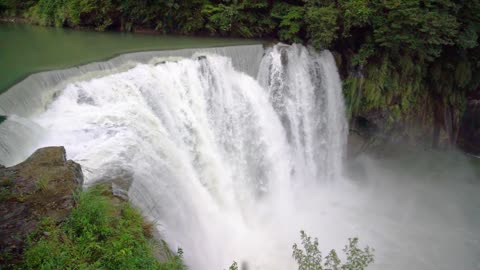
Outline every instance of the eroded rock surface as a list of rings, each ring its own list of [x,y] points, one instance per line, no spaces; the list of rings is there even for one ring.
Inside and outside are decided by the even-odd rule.
[[[9,269],[21,261],[23,250],[27,236],[36,230],[38,223],[47,218],[56,223],[63,221],[74,205],[73,192],[83,184],[83,175],[80,165],[72,161],[66,160],[65,147],[47,147],[39,149],[23,162],[11,167],[0,166],[0,269]]]

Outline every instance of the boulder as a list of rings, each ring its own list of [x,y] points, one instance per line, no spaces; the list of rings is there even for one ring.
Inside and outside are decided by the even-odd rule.
[[[11,269],[22,260],[22,255],[25,244],[26,237],[37,230],[37,226],[43,219],[48,219],[55,223],[61,223],[74,205],[73,192],[83,185],[83,175],[80,165],[72,161],[66,160],[65,147],[47,147],[36,150],[26,161],[11,167],[0,167],[0,251],[0,269]]]

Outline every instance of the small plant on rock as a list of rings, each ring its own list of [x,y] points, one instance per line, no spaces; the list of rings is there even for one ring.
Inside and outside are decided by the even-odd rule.
[[[50,180],[47,176],[43,175],[40,175],[40,176],[36,182],[35,184],[38,191],[44,191],[48,188],[49,180]]]

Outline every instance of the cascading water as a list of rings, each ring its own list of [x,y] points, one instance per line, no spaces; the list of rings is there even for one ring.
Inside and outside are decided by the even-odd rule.
[[[324,51],[319,54],[314,51],[310,51],[299,45],[295,44],[291,46],[278,45],[268,51],[262,61],[258,79],[261,84],[268,90],[270,101],[282,121],[295,160],[296,172],[303,174],[301,179],[312,178],[316,180],[320,178],[334,179],[338,177],[342,167],[342,160],[346,143],[347,127],[344,111],[345,111],[341,89],[341,84],[334,59],[330,52]]]
[[[445,214],[431,207],[452,208],[451,204],[439,203],[416,182],[407,187],[382,179],[361,189],[342,179],[342,160],[347,130],[339,76],[332,55],[326,51],[317,53],[299,45],[278,45],[266,51],[259,68],[257,80],[252,77],[256,72],[241,73],[237,60],[210,52],[174,61],[155,59],[112,74],[104,74],[96,78],[68,83],[53,101],[44,103],[47,108],[41,113],[25,114],[29,119],[12,116],[0,126],[0,163],[14,164],[24,158],[37,147],[51,145],[65,145],[69,157],[82,165],[87,185],[106,179],[122,179],[130,183],[129,197],[157,226],[162,236],[173,249],[180,247],[184,250],[185,260],[191,269],[225,269],[234,261],[247,264],[249,269],[296,269],[291,255],[291,245],[297,241],[300,229],[320,238],[321,250],[341,249],[348,237],[357,236],[377,249],[375,269],[441,269],[449,266],[474,265],[479,244],[472,242],[473,251],[464,247],[465,237],[479,241],[472,232],[477,231],[463,224],[461,213],[450,213],[446,222],[433,226],[430,220],[444,220]],[[413,246],[422,252],[430,246],[437,246],[433,252],[425,252],[425,257],[409,253]],[[438,262],[438,258],[450,253],[450,247],[463,255]],[[407,204],[408,211],[397,214],[398,204]],[[32,105],[30,97],[11,98]],[[444,249],[440,237],[448,237],[448,248]],[[461,191],[467,194],[476,190],[470,187]],[[24,142],[20,150],[14,147],[20,141]],[[418,198],[415,194],[429,195]]]
[[[174,247],[181,246],[185,251],[186,261],[197,269],[221,269],[236,259],[248,261],[254,269],[280,269],[286,267],[285,263],[274,265],[261,254],[261,250],[272,244],[270,228],[293,212],[291,183],[300,183],[307,175],[311,181],[317,174],[308,174],[309,170],[316,172],[318,162],[333,175],[336,169],[330,165],[340,166],[341,155],[327,157],[343,146],[345,129],[343,116],[338,119],[342,123],[331,124],[336,114],[344,114],[341,96],[331,99],[332,91],[341,95],[340,83],[332,56],[327,52],[318,55],[300,46],[286,47],[280,44],[270,52],[261,65],[262,73],[272,77],[266,91],[255,79],[234,69],[230,59],[216,55],[155,64],[141,64],[129,70],[95,79],[69,84],[49,107],[47,111],[31,119],[47,130],[41,145],[65,145],[69,156],[81,164],[89,184],[103,179],[130,176],[133,180],[129,193],[131,200],[160,225],[164,238]],[[270,58],[279,58],[281,51],[288,54],[289,64],[268,63]],[[289,261],[289,249],[291,242],[282,242],[284,257]],[[305,88],[297,98],[293,84],[301,82]],[[246,239],[263,239],[264,245],[250,245]],[[338,127],[337,137],[329,135],[329,128]],[[284,70],[281,78],[276,78],[275,69]],[[335,75],[330,78],[327,69],[333,69]],[[282,111],[282,104],[294,104]],[[284,119],[291,122],[295,127],[286,126]],[[276,85],[287,83],[288,90]],[[308,111],[302,112],[302,105]]]

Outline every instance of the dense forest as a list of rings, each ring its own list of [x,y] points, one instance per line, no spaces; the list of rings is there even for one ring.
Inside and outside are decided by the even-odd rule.
[[[406,136],[426,138],[436,146],[440,140],[449,144],[457,144],[463,115],[467,109],[469,101],[479,99],[480,71],[480,48],[477,43],[480,30],[480,0],[286,0],[282,1],[264,0],[194,0],[185,1],[165,0],[0,0],[0,13],[7,17],[22,17],[33,23],[58,27],[93,28],[100,31],[109,30],[134,31],[149,29],[168,34],[209,35],[235,37],[276,39],[285,43],[300,42],[308,44],[318,49],[329,49],[335,52],[344,84],[344,92],[347,102],[349,116],[360,116],[384,130],[384,136],[390,130],[402,131]]]

